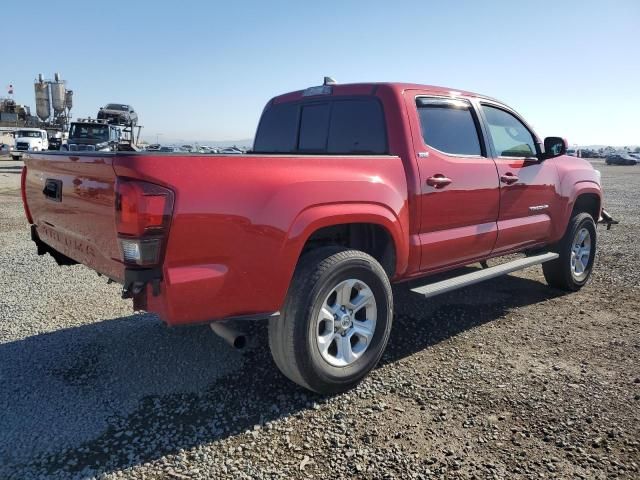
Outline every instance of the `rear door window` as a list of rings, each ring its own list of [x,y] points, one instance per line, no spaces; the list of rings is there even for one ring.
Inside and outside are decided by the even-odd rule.
[[[421,127],[422,134],[425,144],[445,153],[453,155],[459,155],[482,156],[482,149],[476,121],[472,112],[470,102],[460,100],[418,97],[416,101]]]
[[[374,100],[354,100],[352,101],[340,101],[333,104],[329,134],[327,152],[331,154],[382,154],[387,152],[384,115],[380,103]]]
[[[326,103],[324,104],[317,104],[305,105],[302,107],[298,149],[301,152],[315,152],[322,153],[326,152],[327,144],[327,138],[329,125],[330,105]]]
[[[531,133],[524,124],[511,114],[501,109],[483,104],[482,109],[487,122],[492,142],[497,156],[510,157],[530,157],[536,155],[536,148],[534,139]]]

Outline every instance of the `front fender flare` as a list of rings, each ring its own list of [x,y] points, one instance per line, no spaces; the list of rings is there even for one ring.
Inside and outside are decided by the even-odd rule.
[[[557,240],[563,236],[570,219],[571,215],[577,199],[580,195],[587,194],[594,194],[600,199],[600,209],[602,209],[602,191],[599,184],[590,180],[582,180],[572,184],[571,186],[565,194],[566,202],[562,211],[558,230],[554,233]],[[599,221],[596,217],[595,222]]]

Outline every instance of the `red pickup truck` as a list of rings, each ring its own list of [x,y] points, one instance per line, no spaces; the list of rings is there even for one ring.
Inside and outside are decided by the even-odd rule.
[[[541,140],[518,114],[498,100],[469,92],[422,85],[391,83],[338,85],[329,81],[322,85],[271,98],[263,111],[252,151],[244,155],[167,154],[136,152],[27,153],[22,181],[24,207],[39,254],[49,253],[61,264],[81,263],[123,285],[123,295],[134,299],[134,308],[155,312],[169,325],[210,323],[216,332],[239,344],[241,339],[229,320],[269,318],[269,344],[278,368],[293,381],[316,392],[338,392],[354,386],[377,364],[388,341],[393,317],[392,284],[450,270],[448,278],[414,288],[417,294],[430,296],[539,263],[550,286],[575,291],[586,283],[593,268],[597,224],[603,207],[599,173],[587,161],[565,155],[567,143],[557,136]],[[527,255],[489,268],[485,260],[518,252]],[[454,269],[478,262],[485,268],[460,275]]]

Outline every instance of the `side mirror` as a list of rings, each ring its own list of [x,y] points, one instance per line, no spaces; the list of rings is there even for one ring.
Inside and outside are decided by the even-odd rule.
[[[544,153],[543,158],[545,159],[557,157],[565,154],[567,150],[567,142],[564,138],[558,137],[546,137],[544,140]]]

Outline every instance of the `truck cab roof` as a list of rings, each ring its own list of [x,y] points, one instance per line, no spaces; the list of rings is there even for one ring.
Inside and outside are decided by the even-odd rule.
[[[299,100],[306,97],[320,97],[324,95],[338,95],[342,96],[351,95],[375,95],[378,90],[383,89],[399,94],[407,90],[422,90],[436,95],[453,96],[460,96],[480,98],[495,101],[501,103],[500,101],[488,96],[464,90],[447,87],[421,84],[394,82],[372,82],[368,83],[334,84],[325,86],[330,88],[329,93],[323,93],[315,95],[308,93],[315,89],[320,89],[322,86],[311,87],[306,89],[287,93],[274,97],[271,102],[275,104]]]

